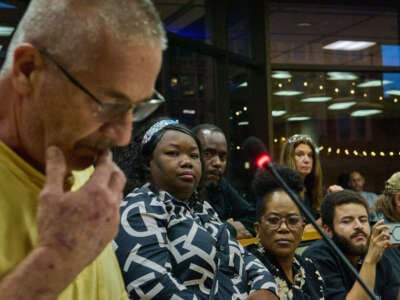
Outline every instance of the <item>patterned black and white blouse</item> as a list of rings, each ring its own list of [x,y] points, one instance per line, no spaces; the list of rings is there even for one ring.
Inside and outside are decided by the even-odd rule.
[[[121,205],[121,225],[114,244],[115,249],[124,278],[127,290],[131,298],[163,299],[211,299],[210,295],[214,288],[215,299],[246,299],[250,292],[260,289],[266,289],[276,294],[276,285],[272,276],[262,263],[246,250],[235,240],[230,238],[229,232],[209,203],[205,202],[197,202],[192,204],[176,199],[166,192],[161,192],[157,195],[152,192],[148,184],[139,189],[136,189],[125,198]]]
[[[264,264],[270,271],[275,278],[277,285],[277,292],[280,300],[324,300],[324,282],[319,272],[314,265],[313,261],[308,258],[303,258],[297,255],[295,255],[292,266],[294,279],[292,283],[287,277],[273,256],[268,253],[264,248],[261,243],[249,246],[246,248],[264,263]]]

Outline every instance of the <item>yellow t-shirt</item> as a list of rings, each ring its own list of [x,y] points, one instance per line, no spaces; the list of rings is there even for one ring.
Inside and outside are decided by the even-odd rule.
[[[31,166],[0,141],[0,260],[0,278],[18,264],[33,248],[37,242],[36,213],[38,196],[45,182],[45,176]],[[93,263],[86,267],[77,277],[62,293],[57,299],[61,300],[113,300],[128,299],[117,260],[110,244]]]

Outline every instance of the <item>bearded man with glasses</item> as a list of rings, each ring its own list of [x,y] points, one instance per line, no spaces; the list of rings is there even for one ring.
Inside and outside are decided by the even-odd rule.
[[[248,246],[247,249],[255,255],[268,269],[274,277],[276,282],[278,295],[280,299],[324,299],[324,285],[321,276],[310,259],[304,259],[299,256],[295,252],[302,239],[303,232],[305,224],[304,219],[299,209],[287,193],[276,180],[271,172],[263,168],[257,171],[253,183],[253,187],[257,196],[255,229],[260,240],[258,244]],[[279,174],[292,190],[299,195],[304,188],[300,174],[291,168],[281,166],[277,166],[276,169]]]
[[[13,37],[0,76],[0,209],[2,216],[0,223],[0,294],[2,299],[127,299],[120,273],[110,242],[117,233],[119,221],[119,207],[126,178],[112,160],[110,147],[127,145],[130,140],[132,121],[143,119],[162,103],[164,99],[153,89],[161,65],[162,51],[166,46],[165,33],[158,15],[150,0],[97,1],[81,0],[32,0]],[[72,170],[81,170],[95,164],[92,176],[74,192],[70,191]]]

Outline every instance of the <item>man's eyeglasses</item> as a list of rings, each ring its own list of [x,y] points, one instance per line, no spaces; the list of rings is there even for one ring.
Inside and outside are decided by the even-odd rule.
[[[39,52],[56,66],[70,82],[82,91],[100,107],[98,113],[99,119],[104,120],[113,120],[117,118],[122,117],[132,110],[133,116],[133,122],[139,122],[145,119],[153,113],[161,104],[165,102],[165,98],[161,94],[155,90],[152,96],[148,99],[141,103],[137,105],[130,103],[116,103],[104,102],[100,100],[91,92],[71,75],[67,70],[50,55],[46,50],[40,49]]]
[[[276,230],[280,227],[283,222],[285,222],[286,226],[291,230],[298,230],[304,223],[304,219],[302,216],[298,215],[290,215],[286,217],[282,217],[277,215],[270,215],[266,216],[263,216],[263,219],[267,226],[272,230]]]

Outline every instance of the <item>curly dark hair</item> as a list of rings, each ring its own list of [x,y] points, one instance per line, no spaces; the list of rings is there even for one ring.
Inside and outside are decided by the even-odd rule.
[[[267,198],[265,195],[272,193],[278,190],[283,190],[280,183],[276,179],[270,170],[264,168],[260,168],[256,173],[253,181],[252,186],[257,196],[256,211],[256,216],[259,221],[265,211],[265,207],[267,203]],[[304,190],[304,186],[303,182],[299,173],[292,169],[286,166],[280,165],[275,165],[275,168],[278,173],[286,183],[293,191],[299,195]]]
[[[164,134],[168,130],[174,130],[182,132],[192,137],[200,150],[200,143],[198,139],[187,126],[181,123],[173,124],[169,124],[153,134],[147,142],[143,144],[143,138],[149,128],[158,122],[171,119],[167,117],[158,117],[138,124],[138,127],[133,130],[131,141],[127,146],[121,147],[116,147],[112,150],[113,154],[114,160],[124,173],[127,179],[127,182],[124,189],[124,195],[125,195],[132,191],[134,188],[139,187],[150,180],[150,175],[147,167],[150,158],[156,146]]]

